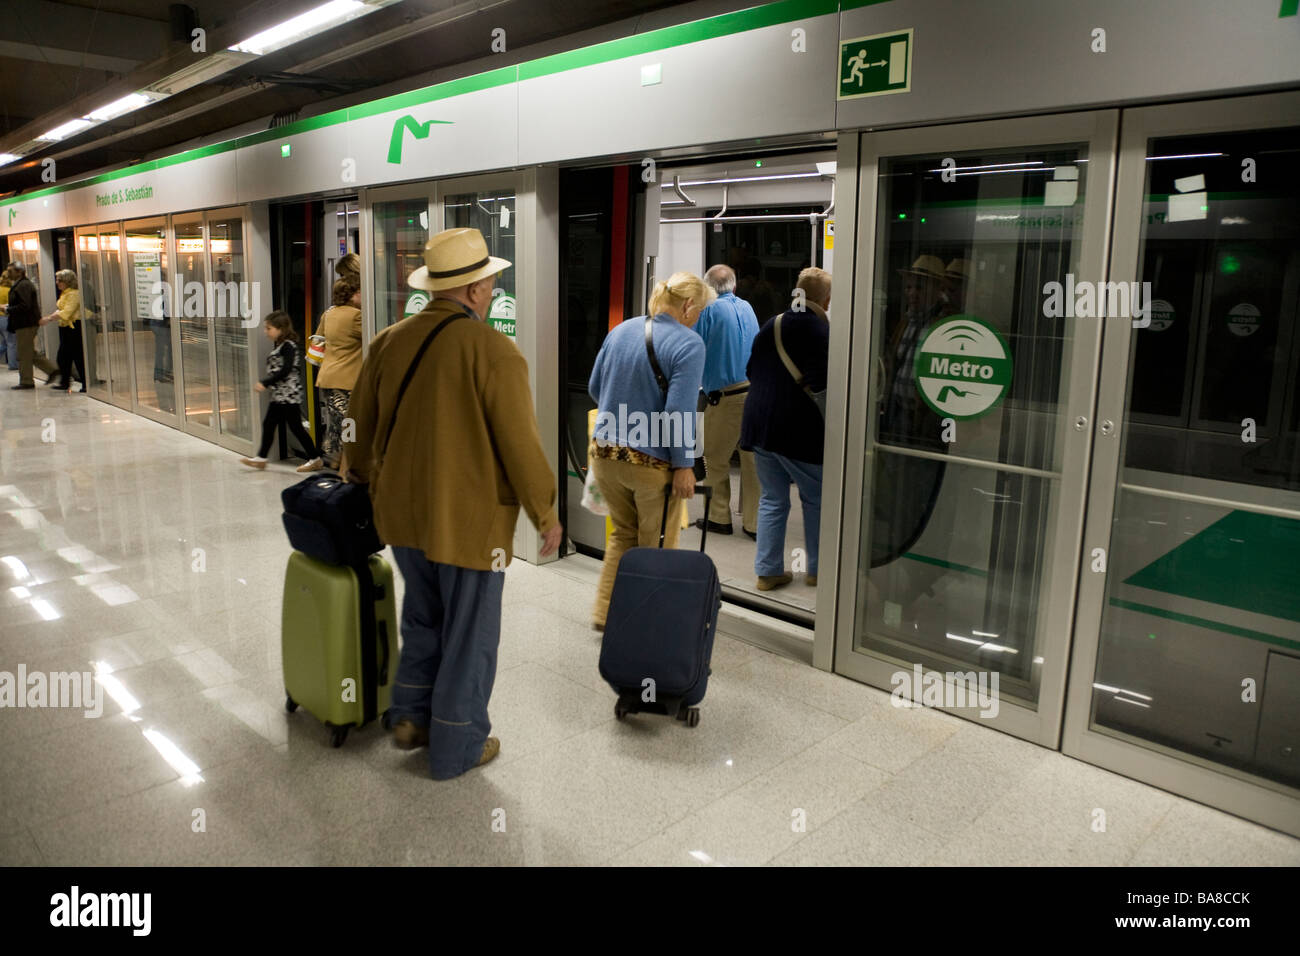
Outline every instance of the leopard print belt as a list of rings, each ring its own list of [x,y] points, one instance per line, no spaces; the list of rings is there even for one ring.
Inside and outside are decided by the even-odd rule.
[[[623,462],[666,470],[670,470],[670,463],[647,454],[638,450],[614,444],[600,444],[593,440],[589,445],[588,452],[588,457]]]

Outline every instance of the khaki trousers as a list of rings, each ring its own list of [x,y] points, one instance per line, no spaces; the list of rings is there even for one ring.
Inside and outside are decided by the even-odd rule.
[[[58,372],[58,367],[44,355],[36,352],[36,338],[38,331],[38,327],[30,327],[19,330],[15,333],[18,345],[19,359],[20,384],[34,384],[33,373],[33,364],[51,378]]]
[[[633,547],[657,547],[664,512],[665,489],[671,482],[671,470],[594,457],[590,460],[600,489],[608,506],[613,529],[607,544],[592,617],[593,625],[604,626],[616,573],[623,553]],[[680,515],[684,504],[683,499],[673,498],[668,509],[664,548],[676,548],[680,534]]]
[[[703,451],[706,467],[705,483],[714,489],[708,517],[713,522],[730,526],[732,522],[730,462],[740,438],[746,392],[732,395],[724,395],[717,406],[707,405],[703,417]],[[741,504],[743,529],[756,532],[758,502],[760,494],[753,454],[743,449],[740,453],[741,471]]]

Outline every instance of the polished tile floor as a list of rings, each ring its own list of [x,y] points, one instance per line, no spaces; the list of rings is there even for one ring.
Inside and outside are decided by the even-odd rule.
[[[378,726],[354,732],[341,750],[330,750],[322,727],[304,713],[284,713],[279,644],[280,587],[288,550],[279,519],[279,490],[298,478],[287,465],[249,473],[227,451],[80,395],[0,391],[0,671],[50,672],[97,670],[109,696],[99,719],[72,709],[0,709],[0,864],[904,864],[1300,864],[1299,841],[936,711],[894,709],[885,694],[720,635],[700,727],[645,717],[614,721],[611,693],[596,674],[598,639],[587,627],[592,563],[578,557],[541,569],[516,562],[508,572],[502,646],[491,715],[504,747],[495,763],[446,784],[427,779],[423,755],[396,752]],[[1091,829],[1095,807],[1106,810],[1106,832]]]

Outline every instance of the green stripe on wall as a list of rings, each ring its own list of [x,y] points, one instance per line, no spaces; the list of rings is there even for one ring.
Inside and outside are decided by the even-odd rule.
[[[1166,610],[1138,603],[1115,598],[1111,598],[1109,603],[1113,606],[1203,628],[1250,639],[1294,650],[1300,650],[1300,642],[1259,631],[1218,622],[1194,616]]]
[[[684,24],[672,26],[446,82],[312,117],[279,127],[83,179],[0,200],[0,207],[27,201],[159,169],[384,113],[533,78],[755,29],[882,3],[890,0],[783,0]]]
[[[519,77],[521,81],[656,51],[675,46],[698,42],[810,17],[838,13],[837,0],[782,0],[774,3],[606,42],[520,64]]]

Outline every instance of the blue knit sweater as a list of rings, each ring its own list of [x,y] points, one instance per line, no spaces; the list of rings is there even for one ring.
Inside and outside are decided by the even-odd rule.
[[[700,337],[665,313],[654,317],[653,339],[656,358],[670,385],[666,401],[650,366],[644,339],[644,315],[625,321],[609,332],[596,358],[589,382],[589,394],[599,405],[595,438],[611,443],[633,448],[680,468],[692,467],[699,438],[696,415],[697,400],[705,361],[705,347]]]

